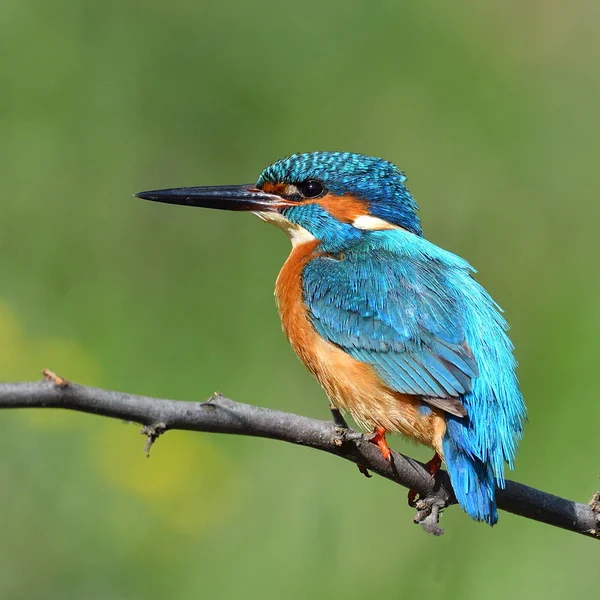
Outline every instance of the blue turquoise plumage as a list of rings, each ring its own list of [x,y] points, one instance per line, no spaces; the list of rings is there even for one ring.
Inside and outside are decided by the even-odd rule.
[[[432,446],[445,462],[459,504],[474,519],[493,524],[497,522],[496,488],[504,485],[504,464],[512,468],[526,410],[515,373],[516,364],[501,309],[473,276],[475,272],[468,262],[424,239],[416,203],[407,188],[405,175],[389,161],[357,154],[336,152],[314,152],[294,155],[278,161],[263,171],[256,185],[221,188],[187,188],[144,193],[148,199],[185,204],[249,211],[287,231],[294,247],[278,278],[276,293],[284,329],[297,354],[323,386],[333,404],[349,412],[362,428],[400,432]]]
[[[473,270],[466,261],[402,230],[372,232],[345,250],[343,262],[320,256],[306,265],[304,272],[305,298],[315,327],[320,334],[359,360],[373,365],[386,384],[394,390],[419,396],[425,402],[442,408],[449,397],[465,407],[467,415],[448,406],[447,432],[443,442],[444,456],[459,502],[474,519],[496,523],[495,486],[504,484],[504,461],[512,468],[523,415],[523,404],[514,373],[515,364],[511,344],[506,335],[507,324],[490,296],[471,276]]]

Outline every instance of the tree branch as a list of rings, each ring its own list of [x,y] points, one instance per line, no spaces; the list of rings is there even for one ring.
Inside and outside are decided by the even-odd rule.
[[[143,424],[142,433],[147,436],[146,453],[161,434],[169,430],[179,430],[246,435],[284,441],[325,451],[355,463],[366,473],[367,469],[398,484],[418,492],[417,514],[414,520],[422,525],[426,531],[439,535],[443,532],[437,523],[440,510],[456,502],[447,473],[441,469],[433,479],[422,463],[393,451],[391,463],[384,460],[380,451],[361,434],[349,428],[339,413],[334,413],[335,421],[330,422],[240,403],[217,394],[205,402],[188,402],[140,396],[74,384],[48,371],[44,371],[45,381],[33,383],[0,383],[0,408],[59,408],[89,413]],[[497,502],[500,509],[528,518],[595,538],[600,540],[600,496],[597,492],[588,505],[570,501],[512,481],[507,481],[506,488],[497,490]]]

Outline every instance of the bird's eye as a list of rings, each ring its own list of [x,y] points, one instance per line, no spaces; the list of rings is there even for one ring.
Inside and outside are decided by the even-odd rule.
[[[308,180],[296,185],[303,198],[316,198],[325,194],[326,190],[322,183],[316,180]]]

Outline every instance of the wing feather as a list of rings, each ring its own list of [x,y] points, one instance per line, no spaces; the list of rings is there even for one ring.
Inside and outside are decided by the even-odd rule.
[[[303,291],[313,325],[322,336],[362,362],[372,365],[385,384],[395,391],[419,396],[426,402],[458,417],[466,414],[461,398],[471,390],[473,378],[478,376],[477,363],[465,339],[465,328],[461,319],[460,300],[447,278],[447,265],[437,260],[423,256],[416,257],[386,250],[368,252],[369,248],[358,248],[345,253],[341,260],[328,256],[319,256],[307,264],[303,273]]]

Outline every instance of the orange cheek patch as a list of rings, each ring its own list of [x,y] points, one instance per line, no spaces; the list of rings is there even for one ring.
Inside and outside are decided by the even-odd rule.
[[[339,221],[345,223],[353,223],[357,217],[370,215],[367,201],[360,200],[350,195],[337,196],[332,194],[328,194],[311,202],[319,205],[324,208],[327,212]]]
[[[277,195],[282,195],[288,193],[288,188],[289,188],[288,184],[282,183],[264,182],[262,189],[265,192]]]

